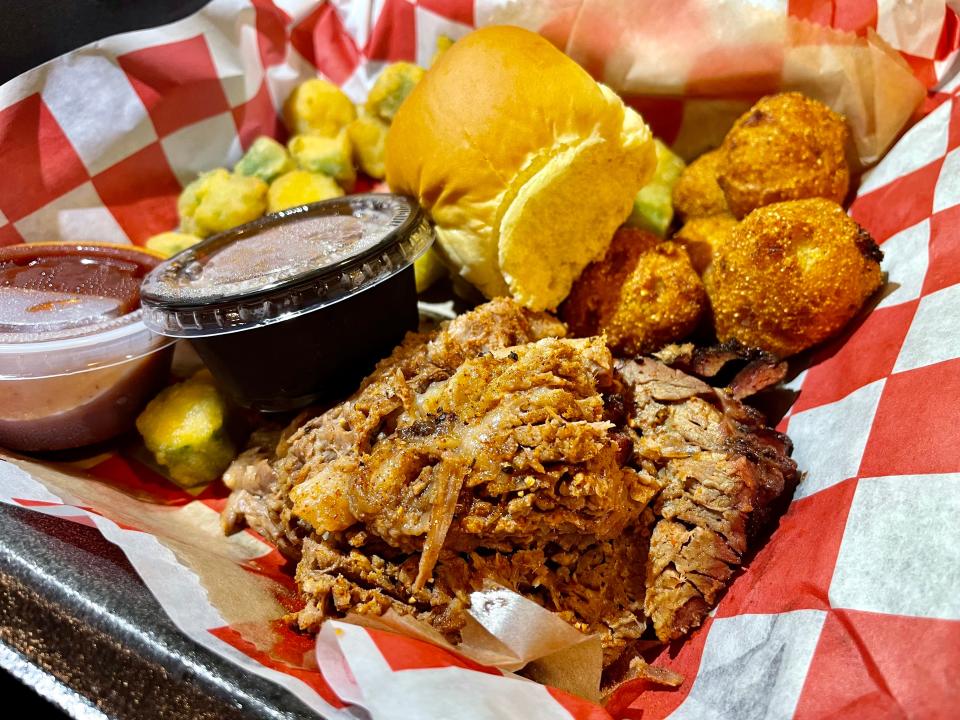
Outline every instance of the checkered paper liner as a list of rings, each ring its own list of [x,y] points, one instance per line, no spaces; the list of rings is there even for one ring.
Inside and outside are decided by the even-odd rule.
[[[285,687],[326,718],[355,717],[354,705],[376,718],[605,718],[832,717],[955,717],[960,701],[960,471],[960,151],[960,114],[957,15],[942,2],[882,0],[752,0],[767,11],[863,34],[874,31],[901,53],[928,91],[923,117],[865,177],[850,213],[882,244],[889,284],[874,311],[816,353],[808,369],[790,383],[798,398],[780,426],[796,442],[795,458],[807,474],[775,533],[735,582],[704,626],[683,642],[665,648],[655,662],[688,678],[679,690],[646,689],[639,697],[619,698],[605,710],[576,697],[476,663],[421,641],[338,622],[327,622],[316,643],[266,620],[295,606],[295,588],[278,553],[250,532],[223,539],[217,521],[226,490],[213,486],[196,496],[179,490],[128,453],[109,453],[68,469],[12,458],[0,462],[0,500],[95,527],[123,550],[175,623],[196,642]],[[562,1],[546,12],[541,4],[503,0],[385,0],[357,3],[253,0],[216,0],[199,13],[169,26],[112,37],[54,60],[0,88],[0,244],[56,238],[139,242],[176,224],[175,197],[198,171],[233,163],[258,134],[284,135],[276,110],[296,83],[321,72],[360,101],[385,62],[402,59],[428,64],[440,34],[456,38],[475,26],[508,21],[561,34],[556,18],[576,18],[581,3]],[[693,130],[703,115],[697,100],[637,99],[659,134],[674,140]]]

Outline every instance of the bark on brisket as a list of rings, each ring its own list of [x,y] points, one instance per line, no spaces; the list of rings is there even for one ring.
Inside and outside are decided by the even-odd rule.
[[[298,615],[299,628],[314,633],[326,618],[342,616],[348,612],[379,615],[389,608],[431,624],[453,642],[458,642],[470,603],[470,593],[482,590],[487,580],[514,590],[555,613],[584,633],[601,635],[605,665],[616,659],[627,645],[640,638],[646,626],[642,610],[649,525],[652,518],[648,516],[610,540],[598,541],[586,536],[570,545],[548,542],[503,553],[477,550],[466,553],[444,552],[436,564],[432,580],[425,588],[416,588],[417,556],[402,553],[366,535],[360,539],[349,533],[306,539],[295,579],[308,603]]]
[[[766,523],[772,503],[796,485],[796,464],[789,459],[790,445],[788,438],[764,426],[763,417],[722,390],[716,390],[699,381],[666,381],[679,372],[651,359],[618,361],[616,369],[630,403],[629,424],[636,434],[635,462],[652,464],[663,487],[653,507],[657,520],[651,535],[644,608],[660,641],[676,639],[701,623],[741,563],[753,536]]]
[[[713,380],[714,384],[724,384],[735,399],[742,400],[782,381],[788,370],[787,364],[773,355],[758,348],[747,348],[737,341],[733,340],[722,344],[705,347],[696,347],[689,343],[681,345],[668,345],[655,354],[656,358],[667,365],[698,377]],[[715,381],[723,377],[720,383]]]

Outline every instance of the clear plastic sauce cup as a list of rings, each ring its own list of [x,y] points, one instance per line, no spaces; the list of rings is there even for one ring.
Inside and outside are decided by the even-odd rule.
[[[159,256],[132,246],[101,244],[41,243],[0,248],[0,447],[29,452],[71,449],[102,442],[130,430],[139,411],[167,380],[173,351],[173,341],[146,329],[139,306],[139,287],[143,277],[162,260]]]
[[[343,197],[290,209],[216,235],[190,248],[154,269],[145,279],[141,290],[145,324],[156,332],[173,337],[188,338],[224,390],[240,405],[266,412],[289,411],[345,395],[418,324],[413,261],[431,245],[434,235],[420,207],[410,198],[385,193]]]

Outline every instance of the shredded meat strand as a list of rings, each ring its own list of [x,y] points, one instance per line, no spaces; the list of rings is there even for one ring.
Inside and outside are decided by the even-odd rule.
[[[797,479],[789,442],[728,390],[719,390],[678,368],[695,351],[681,347],[669,357],[678,367],[650,358],[615,360],[601,338],[568,339],[559,321],[501,298],[476,308],[430,334],[410,334],[351,397],[327,411],[298,419],[281,437],[273,454],[256,448],[242,454],[224,476],[233,491],[222,519],[227,532],[251,526],[297,563],[296,580],[307,605],[296,616],[302,630],[316,631],[324,619],[351,613],[381,614],[390,608],[433,625],[455,643],[459,640],[472,594],[494,582],[529,597],[583,632],[600,634],[607,666],[650,631],[663,642],[678,637],[700,624],[744,560],[753,538]]]

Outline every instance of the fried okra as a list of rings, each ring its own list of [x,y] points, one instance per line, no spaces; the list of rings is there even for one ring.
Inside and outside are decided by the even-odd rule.
[[[264,214],[267,204],[267,184],[259,178],[233,174],[222,167],[202,174],[184,189],[178,199],[177,207],[180,220],[180,230],[202,238],[254,220]]]
[[[692,265],[698,274],[702,276],[709,267],[715,254],[736,225],[738,221],[729,213],[701,217],[691,217],[674,236],[674,241],[681,243],[686,249],[690,257]]]
[[[192,234],[173,231],[158,234],[151,237],[145,242],[145,247],[156,252],[160,253],[166,257],[170,257],[199,242],[202,239]]]
[[[368,175],[373,178],[382,180],[385,175],[385,144],[389,126],[378,118],[366,114],[362,115],[349,124],[347,131],[352,145],[354,162]]]
[[[268,183],[272,182],[275,178],[284,173],[294,169],[294,163],[284,146],[272,138],[265,136],[260,136],[255,140],[242,158],[234,167],[234,172],[240,175],[257,177]]]
[[[309,135],[296,135],[288,143],[289,150],[299,168],[312,173],[320,173],[334,178],[345,191],[352,191],[356,178],[356,173],[353,163],[351,144],[346,127],[334,137],[328,137]]]
[[[682,219],[715,215],[729,212],[726,198],[717,181],[718,168],[722,155],[718,149],[703,154],[687,166],[682,172],[674,187],[672,196],[674,208]]]
[[[344,191],[331,177],[318,173],[313,173],[302,170],[293,170],[279,177],[270,185],[268,195],[268,208],[271,213],[306,204],[320,201],[344,195]]]
[[[449,36],[443,35],[438,35],[436,43],[436,50],[430,62],[430,66],[436,63],[439,57],[454,44],[455,40]]]
[[[712,307],[718,339],[722,341],[737,340],[747,346],[758,347],[781,357],[793,355],[822,341],[834,334],[856,315],[866,299],[881,286],[881,252],[871,237],[834,202],[818,198],[772,204],[753,211],[731,233],[718,249],[704,280]]]
[[[424,254],[417,258],[414,264],[416,287],[417,292],[421,293],[427,290],[437,281],[447,273],[446,267],[440,257],[435,248],[431,246]]]
[[[695,328],[706,305],[706,297],[702,283],[692,266],[686,251],[680,243],[662,240],[649,232],[623,227],[617,231],[605,258],[587,267],[573,286],[571,293],[561,308],[561,316],[576,336],[588,336],[604,333],[609,346],[618,354],[633,355],[654,351],[666,344],[682,339]]]
[[[298,85],[288,98],[284,106],[284,119],[291,134],[314,134],[333,138],[356,117],[356,110],[352,102],[339,87],[323,79],[315,78]]]
[[[664,236],[673,219],[674,211],[671,194],[685,166],[684,161],[658,139],[654,139],[657,161],[654,177],[639,191],[634,201],[633,210],[626,221],[627,225],[652,232],[661,237]]]
[[[157,462],[166,468],[170,478],[183,487],[190,487],[211,482],[220,476],[236,455],[236,449],[226,428],[227,408],[224,400],[213,383],[211,374],[204,369],[185,381],[166,388],[155,397],[136,420],[136,425],[148,450],[153,453]]]
[[[734,215],[740,219],[756,208],[777,202],[818,197],[841,203],[848,192],[850,174],[845,154],[849,136],[844,118],[819,101],[792,92],[765,97],[738,119],[724,140],[717,169],[717,180]]]
[[[425,72],[422,68],[414,64],[406,62],[396,62],[387,66],[377,78],[370,90],[365,106],[366,112],[370,115],[378,118],[385,122],[390,123],[403,102],[423,76]]]

